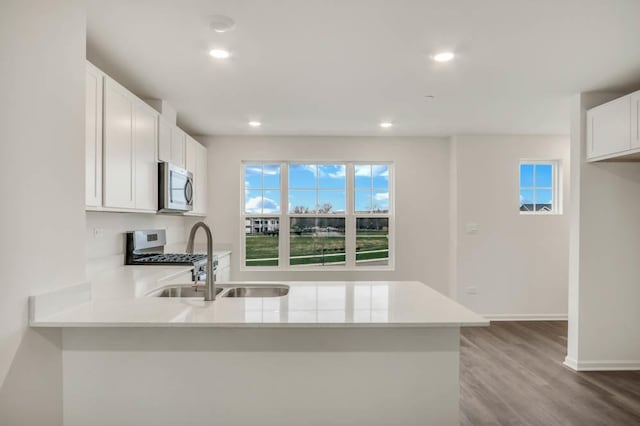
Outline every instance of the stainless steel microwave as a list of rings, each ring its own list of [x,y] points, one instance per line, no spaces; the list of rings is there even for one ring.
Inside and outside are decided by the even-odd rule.
[[[187,212],[193,210],[193,177],[192,173],[178,166],[162,161],[159,165],[159,184],[158,211],[171,213],[182,212]]]

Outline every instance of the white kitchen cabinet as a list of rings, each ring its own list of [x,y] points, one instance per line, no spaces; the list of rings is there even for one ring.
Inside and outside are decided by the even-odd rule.
[[[196,159],[197,166],[197,175],[198,179],[195,193],[196,197],[195,199],[198,213],[203,216],[206,216],[207,212],[208,178],[208,163],[207,148],[200,144],[197,147],[199,152]]]
[[[158,113],[149,106],[138,100],[135,111],[135,131],[134,135],[135,157],[134,177],[135,183],[135,208],[141,210],[147,210],[156,211],[158,204],[158,165],[157,161],[158,133]]]
[[[207,149],[187,134],[186,138],[185,157],[186,169],[193,174],[194,188],[194,203],[193,210],[188,214],[202,216],[206,215],[207,175]]]
[[[102,143],[103,121],[103,91],[104,73],[91,64],[87,62],[86,67],[85,82],[86,84],[85,101],[85,204],[89,207],[98,207],[102,206],[102,153],[103,147]]]
[[[640,91],[638,91],[595,107],[587,111],[586,133],[587,137],[587,160],[594,161],[612,160],[617,161],[640,161]]]
[[[172,161],[171,152],[171,148],[172,126],[167,120],[160,116],[158,122],[158,160],[171,163]]]
[[[630,96],[631,108],[631,145],[632,149],[640,148],[640,91],[632,93]]]
[[[112,79],[105,77],[104,82],[104,116],[103,153],[104,159],[103,168],[103,205],[107,208],[120,208],[131,209],[135,208],[134,167],[134,119],[136,99],[131,93]]]
[[[198,147],[199,143],[191,137],[187,135],[186,139],[185,154],[185,169],[191,172],[195,175],[197,172],[197,163]]]
[[[158,138],[158,113],[126,89],[108,77],[104,78],[104,104],[103,173],[103,207],[108,210],[153,212],[157,211],[158,181],[157,160]]]
[[[629,96],[625,96],[594,108],[587,112],[587,134],[588,150],[590,158],[614,154],[629,150],[631,148],[630,131],[630,121],[631,105]]]
[[[172,129],[171,146],[170,150],[171,154],[171,163],[180,167],[186,168],[186,163],[185,159],[186,155],[186,134],[183,130],[178,127],[173,127]]]

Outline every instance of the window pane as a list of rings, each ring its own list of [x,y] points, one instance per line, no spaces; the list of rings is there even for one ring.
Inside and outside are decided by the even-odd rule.
[[[389,255],[389,241],[388,237],[389,229],[389,218],[356,218],[356,265],[364,265],[368,266],[379,265],[388,265]]]
[[[372,174],[371,165],[354,165],[355,173],[355,187],[362,189],[371,188],[372,184],[371,178]]]
[[[246,266],[278,266],[279,219],[276,217],[269,218],[261,217],[257,218],[245,218],[245,262]]]
[[[245,167],[245,188],[259,189],[262,188],[262,165],[258,164],[254,164],[250,165],[248,163]]]
[[[266,164],[263,166],[264,180],[264,188],[276,189],[280,189],[280,166],[276,164]]]
[[[520,187],[532,188],[534,186],[534,182],[533,178],[534,168],[533,164],[520,164]]]
[[[378,213],[389,212],[389,192],[385,190],[374,190],[373,197],[373,211]]]
[[[333,265],[344,265],[345,261],[345,218],[290,218],[290,265],[312,265],[316,266]]]
[[[374,188],[383,189],[388,189],[389,169],[387,165],[372,165],[373,185]]]
[[[553,199],[551,190],[543,189],[545,190],[536,190],[535,197],[536,207],[536,211],[552,211],[552,207]]]
[[[262,205],[263,213],[269,214],[276,213],[280,213],[280,190],[265,190],[263,194]]]
[[[552,165],[548,164],[539,164],[535,166],[535,187],[544,187],[551,188],[552,186],[553,176]]]
[[[371,193],[370,189],[365,191],[355,191],[355,211],[359,213],[366,212],[370,212],[372,203]]]
[[[245,190],[245,213],[262,213],[262,190]]]
[[[311,213],[315,212],[316,208],[316,190],[289,190],[289,212],[298,214],[305,213]]]
[[[317,169],[316,165],[310,164],[293,164],[289,166],[289,188],[304,188],[309,189],[316,188],[316,181]]]
[[[318,165],[318,188],[325,188],[344,189],[346,185],[346,169],[345,165]]]
[[[520,211],[534,211],[534,190],[520,190]]]
[[[345,190],[318,190],[318,213],[345,213]]]

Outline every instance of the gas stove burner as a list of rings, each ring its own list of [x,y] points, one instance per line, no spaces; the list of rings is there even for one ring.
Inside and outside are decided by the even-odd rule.
[[[207,256],[204,254],[195,254],[173,253],[164,253],[162,254],[158,254],[145,256],[141,256],[135,259],[137,263],[174,264],[191,264],[206,260]]]

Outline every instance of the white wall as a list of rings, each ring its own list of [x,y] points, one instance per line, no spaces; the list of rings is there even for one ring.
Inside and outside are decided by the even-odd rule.
[[[210,190],[207,221],[212,227],[216,245],[229,245],[235,254],[232,258],[232,276],[234,280],[266,279],[297,280],[317,279],[324,280],[419,280],[444,293],[448,293],[449,201],[449,146],[447,138],[303,137],[228,137],[198,138],[208,146],[209,164],[209,186]],[[302,160],[306,159],[375,161],[390,160],[395,161],[396,199],[396,270],[380,272],[239,272],[241,231],[239,214],[241,209],[241,160]]]
[[[571,128],[572,183],[573,187],[571,228],[569,330],[566,364],[577,370],[602,369],[640,369],[640,224],[640,163],[587,163],[585,145],[586,109],[605,102],[622,94],[600,93],[584,93],[576,96],[572,103]]]
[[[569,137],[544,136],[457,136],[452,143],[452,155],[455,159],[452,183],[452,191],[456,206],[453,218],[455,225],[452,235],[455,256],[452,276],[456,277],[452,293],[461,302],[475,311],[496,318],[565,318],[567,312],[568,264]],[[562,173],[563,215],[520,215],[519,210],[519,162],[523,159],[546,159],[561,160]],[[467,224],[477,224],[478,232],[472,235],[466,231]],[[466,294],[467,287],[476,287],[477,294]]]
[[[89,278],[103,270],[110,268],[122,266],[124,262],[125,241],[124,232],[140,229],[166,229],[167,244],[185,243],[188,230],[185,225],[189,219],[181,216],[154,214],[131,213],[87,212],[86,217],[86,244],[87,274]]]
[[[24,425],[62,425],[62,389],[61,336],[58,330],[36,331],[28,329],[28,295],[84,282],[85,277],[83,264],[84,254],[84,103],[85,11],[83,1],[65,0],[33,1],[28,0],[4,0],[0,9],[0,171],[0,201],[0,253],[2,260],[0,271],[0,421],[3,426]]]

